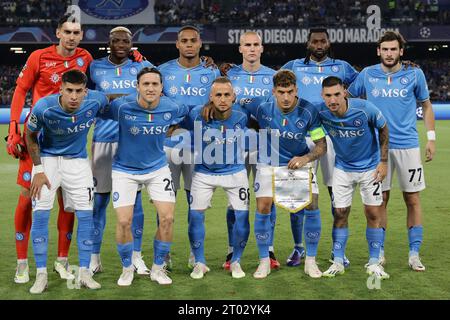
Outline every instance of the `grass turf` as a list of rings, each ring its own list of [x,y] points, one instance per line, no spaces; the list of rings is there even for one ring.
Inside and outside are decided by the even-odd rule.
[[[30,283],[21,285],[13,283],[16,261],[14,223],[14,213],[20,188],[16,184],[17,160],[13,159],[4,151],[0,153],[0,246],[1,250],[0,269],[0,299],[160,299],[279,299],[283,300],[296,299],[450,299],[450,271],[447,267],[450,257],[448,214],[450,205],[448,197],[450,169],[447,162],[450,157],[450,121],[437,121],[437,153],[433,162],[424,164],[427,189],[421,193],[424,222],[424,241],[421,252],[422,259],[427,268],[425,273],[410,272],[407,264],[408,248],[405,205],[395,181],[391,194],[388,215],[389,222],[385,247],[387,262],[386,270],[392,278],[382,282],[380,290],[368,290],[364,265],[367,261],[368,250],[365,238],[365,218],[363,214],[359,192],[355,193],[349,224],[350,234],[346,252],[351,262],[350,268],[346,270],[345,274],[334,279],[311,279],[304,274],[303,267],[289,268],[284,263],[293,246],[288,213],[279,208],[275,232],[275,252],[282,265],[281,270],[275,271],[265,280],[257,280],[252,277],[257,265],[258,257],[253,231],[255,201],[252,199],[250,212],[251,230],[249,241],[242,260],[242,266],[247,275],[242,279],[232,279],[230,274],[220,269],[226,255],[227,239],[225,214],[226,196],[222,190],[217,190],[213,199],[213,207],[206,212],[206,230],[205,253],[211,271],[201,280],[191,280],[187,267],[189,244],[187,232],[187,208],[184,191],[179,193],[177,199],[172,256],[174,268],[171,274],[173,285],[166,287],[158,285],[147,277],[136,276],[132,286],[127,288],[118,287],[116,282],[122,270],[114,239],[115,227],[115,214],[110,204],[107,214],[107,222],[101,256],[105,272],[95,276],[102,286],[101,290],[91,291],[86,289],[72,290],[52,272],[51,266],[56,256],[57,231],[56,226],[57,210],[53,210],[51,216],[49,258],[49,288],[43,295],[33,296],[28,291],[35,279],[35,269],[31,243],[29,247]],[[318,254],[319,266],[323,272],[328,268],[331,244],[331,230],[332,220],[327,189],[320,183],[320,207],[322,214],[322,234]],[[153,248],[152,241],[156,228],[155,210],[144,194],[145,223],[143,241],[143,252],[147,265],[151,266]],[[70,253],[70,263],[77,264],[76,232],[75,231]],[[420,135],[423,155],[425,134],[423,124],[419,122],[418,127]],[[7,135],[7,126],[0,125],[0,136]]]

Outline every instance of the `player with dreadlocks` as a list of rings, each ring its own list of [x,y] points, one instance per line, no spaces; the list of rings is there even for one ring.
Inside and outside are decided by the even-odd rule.
[[[347,62],[333,58],[331,48],[328,32],[325,28],[312,28],[308,34],[307,47],[307,54],[305,58],[293,60],[285,64],[282,68],[291,70],[295,73],[297,80],[298,93],[301,98],[315,104],[323,102],[321,95],[321,91],[322,81],[329,76],[335,76],[340,78],[346,86],[350,85],[359,73]],[[315,229],[314,224],[320,224],[320,217],[305,216],[304,210],[291,214],[291,228],[294,240],[294,249],[287,261],[287,266],[298,266],[305,255],[305,251],[302,244],[303,222],[305,218],[305,242],[313,241],[318,243],[318,239],[309,239],[311,236],[317,238],[321,236],[314,232],[310,232],[311,228]],[[332,198],[332,176],[335,159],[335,155],[331,140],[327,137],[327,153],[320,158],[320,162],[324,184],[327,185],[330,196]],[[348,266],[349,262],[346,257],[343,265]],[[334,209],[332,205],[332,213],[334,213]]]

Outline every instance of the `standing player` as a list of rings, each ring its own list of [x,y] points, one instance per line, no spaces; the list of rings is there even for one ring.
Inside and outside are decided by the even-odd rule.
[[[323,102],[321,95],[321,86],[323,79],[329,76],[336,76],[340,78],[347,87],[352,82],[358,74],[356,70],[347,62],[333,58],[331,54],[331,45],[328,33],[325,28],[312,28],[308,34],[307,49],[307,55],[305,58],[293,60],[285,64],[281,69],[287,69],[293,71],[297,78],[297,84],[301,98],[315,104]],[[294,250],[287,260],[287,266],[299,266],[304,255],[304,249],[302,246],[302,237],[304,213],[302,211],[297,214],[291,214],[291,226],[294,238]],[[325,155],[321,157],[320,162],[324,184],[328,187],[330,198],[332,194],[332,171],[334,167],[335,156],[332,143],[327,135],[327,151]],[[345,266],[349,265],[350,262],[345,257]],[[334,209],[332,208],[332,214]]]
[[[100,258],[100,252],[104,230],[106,223],[106,212],[109,201],[112,185],[111,174],[113,157],[117,148],[119,129],[117,122],[109,119],[96,118],[92,148],[92,165],[95,191],[94,204],[94,226],[93,249],[90,268],[93,273],[102,272],[102,266]],[[136,92],[136,74],[144,67],[154,67],[149,61],[136,62],[130,59],[129,55],[132,47],[132,35],[130,30],[124,27],[116,27],[110,31],[110,37],[109,46],[112,52],[109,56],[93,61],[90,67],[90,79],[95,85],[95,89],[103,92],[112,97],[116,97]],[[138,190],[134,210],[132,228],[134,241],[132,262],[138,274],[149,274],[149,271],[142,258],[141,252],[144,218],[141,197],[141,191]]]
[[[60,87],[62,74],[70,69],[77,69],[85,72],[92,59],[91,55],[85,50],[77,47],[84,35],[79,22],[71,22],[71,15],[66,15],[59,20],[56,35],[59,40],[59,44],[32,52],[19,75],[11,106],[11,115],[7,146],[8,153],[16,158],[20,158],[17,182],[21,187],[21,191],[15,213],[16,247],[18,262],[14,282],[19,283],[25,283],[29,281],[29,270],[27,257],[29,234],[32,220],[31,211],[30,186],[32,166],[33,162],[26,150],[26,145],[21,137],[19,125],[19,119],[25,103],[25,98],[28,91],[32,90],[33,105],[41,98],[58,92]],[[60,192],[58,198],[59,205],[58,224],[59,235],[58,240],[58,257],[54,264],[55,269],[64,280],[70,277],[67,258],[72,234],[74,219],[73,213],[65,211]],[[24,126],[24,138],[27,130]]]
[[[323,273],[323,277],[334,277],[345,272],[344,263],[344,254],[348,236],[348,218],[356,185],[360,185],[360,192],[367,221],[366,237],[368,244],[370,258],[367,268],[367,273],[381,279],[388,279],[389,275],[385,272],[379,262],[379,257],[383,235],[381,220],[383,214],[381,184],[387,172],[388,146],[388,129],[385,119],[379,110],[370,102],[362,99],[346,99],[342,79],[332,76],[324,79],[322,94],[325,103],[318,105],[320,118],[323,125],[333,142],[336,154],[335,167],[333,171],[333,203],[335,210],[334,214],[333,235],[334,261],[330,268]]]
[[[155,68],[144,67],[137,75],[137,84],[138,96],[130,95],[114,100],[106,113],[98,116],[113,119],[119,123],[119,134],[118,147],[112,167],[113,204],[117,214],[116,238],[118,250],[123,267],[122,273],[117,282],[119,286],[130,286],[134,277],[134,268],[132,264],[133,239],[131,229],[133,210],[137,192],[140,185],[144,185],[156,209],[159,219],[159,224],[154,241],[154,259],[150,275],[152,280],[164,285],[172,284],[172,280],[168,277],[164,262],[165,257],[169,254],[172,239],[175,204],[175,192],[170,172],[163,148],[163,143],[170,126],[178,124],[188,112],[188,108],[184,106],[179,106],[165,96],[161,97],[162,89],[162,77],[160,72]]]
[[[227,75],[233,86],[236,95],[237,101],[248,98],[252,99],[257,98],[265,99],[271,94],[272,88],[272,78],[276,71],[261,64],[261,55],[263,52],[262,38],[255,32],[250,31],[243,34],[240,38],[240,42],[239,51],[242,55],[243,60],[241,65],[238,66],[234,65],[227,71]],[[227,216],[228,238],[229,242],[228,253],[226,257],[226,261],[223,266],[226,270],[230,270],[230,264],[233,253],[233,232],[235,217],[234,210],[229,206],[227,209]],[[269,250],[270,260],[272,269],[278,268],[280,264],[275,257],[273,248],[274,232],[276,221],[276,210],[274,205],[271,212],[271,221],[272,229]],[[257,150],[253,151],[249,151],[246,162],[247,168],[247,174],[249,177],[252,170],[254,178],[256,173]]]
[[[78,280],[80,284],[91,289],[98,289],[102,286],[93,280],[89,269],[90,257],[92,249],[93,215],[92,209],[93,203],[93,178],[86,150],[87,136],[90,128],[98,111],[108,105],[108,100],[105,95],[95,91],[87,91],[86,87],[87,79],[86,75],[77,69],[63,73],[60,94],[50,95],[39,100],[33,109],[28,120],[26,136],[29,153],[34,165],[30,191],[33,202],[33,218],[31,232],[33,247],[37,270],[35,283],[30,289],[30,293],[37,294],[41,293],[46,289],[48,281],[47,270],[47,252],[49,240],[48,222],[57,189],[61,186],[64,199],[65,208],[74,210],[78,220],[77,241],[80,267]]]
[[[176,46],[179,52],[179,58],[166,62],[158,67],[162,75],[163,83],[163,93],[168,97],[178,104],[186,105],[191,109],[195,106],[204,104],[208,101],[210,88],[213,80],[221,75],[217,68],[205,68],[205,63],[200,58],[200,50],[202,46],[202,42],[200,36],[200,32],[196,27],[190,26],[184,26],[179,31]],[[190,198],[190,189],[192,178],[193,164],[192,155],[180,154],[180,135],[166,139],[165,145],[165,149],[173,179],[175,190],[180,190],[180,178],[182,172],[183,174],[184,186],[188,203]],[[188,265],[191,269],[194,265],[194,257],[191,251],[191,253]],[[188,211],[188,221],[190,215]]]
[[[400,186],[407,209],[407,223],[409,243],[409,266],[416,271],[424,271],[425,267],[418,256],[423,237],[422,214],[419,192],[425,188],[424,172],[420,154],[418,134],[416,128],[416,106],[418,101],[422,106],[425,126],[427,130],[426,162],[431,161],[435,153],[435,121],[426,81],[423,71],[418,68],[406,68],[400,60],[403,55],[405,42],[404,38],[398,32],[388,31],[378,41],[377,53],[380,58],[381,63],[364,69],[349,89],[349,93],[355,97],[364,95],[380,109],[388,122],[389,130],[389,152],[388,173],[386,179],[383,183],[383,205],[385,209],[389,199],[393,173],[396,168]],[[385,210],[382,225],[385,231],[387,225],[387,215]],[[382,251],[382,261],[384,256]]]
[[[326,152],[326,140],[318,118],[318,112],[310,103],[297,97],[296,77],[293,72],[286,70],[280,70],[273,77],[273,99],[256,107],[252,104],[248,104],[248,109],[256,119],[260,128],[269,129],[279,138],[278,148],[268,139],[268,146],[263,146],[261,140],[259,144],[258,165],[255,181],[255,190],[257,205],[254,229],[260,259],[260,263],[254,275],[255,278],[266,278],[270,273],[269,244],[271,227],[270,216],[274,193],[272,184],[273,166],[286,166],[290,169],[300,169],[308,163],[316,160]],[[320,211],[318,207],[318,187],[314,179],[312,185],[312,202],[305,210],[306,221],[305,226],[306,257],[304,272],[313,278],[320,278],[322,273],[319,269],[315,260],[321,231]],[[308,148],[305,137],[309,131],[315,146],[312,151]],[[267,151],[268,157],[264,158],[261,151],[264,147]]]
[[[200,132],[194,134],[194,139],[201,139],[201,143],[195,142],[195,154],[200,157],[195,167],[192,182],[191,194],[192,198],[191,209],[191,216],[189,222],[189,236],[191,243],[191,247],[195,256],[195,265],[190,276],[195,279],[203,278],[204,274],[209,271],[204,254],[205,226],[205,212],[211,205],[211,199],[216,188],[221,187],[226,191],[235,219],[232,232],[233,246],[230,268],[233,278],[241,278],[246,276],[240,265],[240,260],[246,245],[250,231],[249,218],[249,198],[248,177],[246,176],[244,162],[245,132],[248,121],[248,113],[238,104],[233,104],[236,99],[230,80],[224,77],[219,77],[213,81],[210,94],[210,106],[213,117],[208,123],[202,119],[202,112],[203,106],[198,106],[192,109],[187,119],[188,125],[193,132]],[[214,154],[206,152],[213,147]],[[199,151],[196,146],[202,146]]]

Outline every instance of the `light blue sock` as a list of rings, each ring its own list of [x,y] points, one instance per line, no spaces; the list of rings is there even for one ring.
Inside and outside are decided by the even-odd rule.
[[[249,216],[249,211],[247,210],[243,211],[237,210],[235,211],[236,221],[233,230],[233,237],[234,241],[233,250],[233,255],[231,261],[232,263],[236,261],[239,262],[244,250],[247,243],[250,231]]]
[[[154,250],[154,259],[153,261],[155,265],[163,265],[165,260],[165,257],[169,254],[171,245],[171,242],[165,242],[161,240],[154,239],[154,244],[153,242]]]
[[[381,228],[366,228],[366,238],[368,243],[369,253],[369,265],[375,264],[379,263],[379,259],[381,246],[383,239],[383,229]]]
[[[256,211],[255,216],[254,231],[258,248],[259,254],[259,258],[261,259],[269,257],[269,250],[270,232],[271,228],[270,219],[270,214],[262,214]]]
[[[419,255],[420,248],[423,240],[423,227],[422,225],[418,225],[412,227],[408,229],[409,249],[410,250],[409,255],[410,256],[415,256]]]
[[[320,211],[319,209],[315,210],[305,210],[305,222],[304,226],[305,230],[305,235],[306,255],[310,257],[315,257],[317,254],[318,246],[321,234],[321,222]]]
[[[204,222],[205,218],[203,211],[191,210],[190,222],[189,223],[188,232],[191,248],[192,251],[195,257],[195,262],[200,262],[206,264],[204,253],[205,228]]]
[[[142,204],[142,198],[141,191],[138,191],[136,195],[135,203],[134,207],[132,224],[131,229],[132,227],[133,239],[133,250],[139,252],[141,251],[142,247],[142,241],[144,222],[144,216]]]
[[[122,265],[122,266],[126,268],[131,266],[132,262],[132,256],[133,246],[133,242],[130,242],[122,244],[118,243],[117,245],[117,249],[121,259]]]
[[[230,207],[227,208],[226,218],[228,235],[228,241],[229,247],[232,247],[234,242],[233,241],[233,229],[235,222],[236,218],[235,215],[235,211]]]
[[[50,213],[50,210],[37,210],[33,212],[31,232],[32,245],[37,268],[45,268],[47,265],[48,238],[48,225]]]
[[[302,244],[302,238],[303,228],[304,222],[305,210],[300,210],[300,211],[293,213],[290,214],[291,229],[295,246],[298,246]]]
[[[333,247],[334,257],[334,261],[339,263],[344,264],[344,259],[346,246],[349,234],[349,232],[348,228],[336,228],[334,227],[332,231]]]
[[[75,212],[78,222],[77,235],[77,239],[79,262],[79,266],[89,268],[90,261],[91,255],[93,249],[93,245],[92,236],[94,227],[93,222],[93,210],[76,210]]]
[[[277,218],[277,214],[276,207],[274,203],[272,203],[271,211],[270,215],[271,229],[271,235],[269,245],[270,246],[268,247],[273,246],[274,240],[274,232]]]
[[[101,249],[103,235],[106,223],[106,215],[107,207],[109,203],[110,199],[110,193],[95,193],[94,196],[93,221],[94,226],[92,239],[93,241],[93,245],[92,254],[99,254]]]

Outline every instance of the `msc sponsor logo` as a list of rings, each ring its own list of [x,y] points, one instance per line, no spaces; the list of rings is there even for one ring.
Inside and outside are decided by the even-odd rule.
[[[316,239],[320,237],[320,232],[308,232],[307,231],[306,236],[312,239]]]
[[[399,97],[406,98],[408,93],[408,89],[396,89],[398,88],[392,89],[378,89],[376,88],[371,91],[372,96],[376,98],[378,97],[387,98],[395,98]]]
[[[190,87],[187,88],[183,87],[177,88],[179,87],[173,86],[169,88],[169,94],[173,96],[177,95],[184,96],[205,96],[207,91],[206,88]]]
[[[344,138],[350,138],[359,137],[363,136],[365,131],[364,129],[356,130],[348,130],[336,129],[333,129],[329,130],[329,135],[333,136],[331,137]]]
[[[90,128],[94,122],[94,119],[91,119],[86,122],[82,123],[72,127],[68,127],[67,130],[67,132],[68,134],[77,133]]]
[[[44,243],[46,242],[46,238],[44,237],[38,237],[34,239],[33,238],[33,243],[37,244]]]
[[[305,135],[302,133],[298,133],[285,130],[286,131],[281,131],[277,129],[271,129],[270,131],[271,135],[275,135],[275,137],[279,137],[291,140],[300,140]]]
[[[129,131],[130,131],[131,134],[135,136],[139,134],[146,135],[163,134],[167,132],[170,126],[171,125],[167,125],[163,126],[159,125],[160,126],[143,126],[140,128],[136,126],[131,127]]]
[[[311,84],[316,85],[321,85],[325,77],[323,76],[319,77],[315,76],[307,77],[309,76],[304,76],[301,81],[303,84],[307,86]]]

